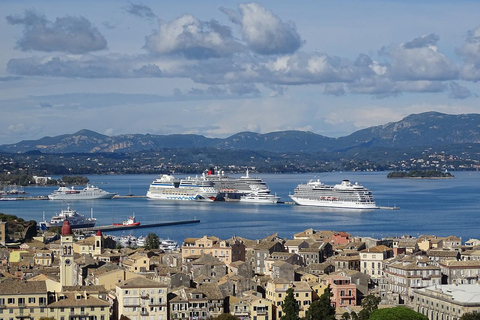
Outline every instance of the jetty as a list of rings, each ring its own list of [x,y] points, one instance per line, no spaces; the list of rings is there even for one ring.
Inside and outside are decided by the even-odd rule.
[[[76,228],[75,231],[98,231],[96,230],[105,231],[117,231],[126,230],[139,229],[148,228],[161,227],[177,225],[189,224],[196,223],[200,223],[200,219],[194,219],[192,220],[176,221],[145,224],[141,224],[137,226],[112,225],[98,226],[86,228]]]

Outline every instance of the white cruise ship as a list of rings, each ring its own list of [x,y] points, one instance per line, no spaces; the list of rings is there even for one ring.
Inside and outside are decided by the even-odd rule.
[[[258,177],[251,177],[247,168],[245,175],[239,178],[235,178],[225,175],[223,171],[217,170],[213,168],[210,168],[207,173],[202,176],[208,181],[213,182],[215,187],[219,190],[219,195],[217,196],[217,200],[224,200],[227,198],[231,200],[237,200],[241,197],[251,193],[254,188],[265,194],[271,193],[263,180]]]
[[[173,200],[188,201],[200,201],[213,202],[218,194],[218,190],[213,185],[213,183],[201,178],[195,178],[177,179],[171,175],[162,175],[162,176],[153,181],[146,195],[149,199]]]
[[[73,186],[70,188],[64,187],[60,187],[47,197],[51,200],[84,200],[105,199],[109,199],[113,198],[116,194],[114,193],[110,193],[99,188],[91,185],[87,184],[85,188],[79,190],[74,188]]]
[[[310,181],[306,184],[299,184],[295,189],[293,195],[289,195],[294,202],[299,205],[336,208],[357,209],[377,209],[372,192],[368,189],[362,186],[357,183],[353,184],[348,180],[344,180],[340,183],[333,186],[324,184],[318,180]]]

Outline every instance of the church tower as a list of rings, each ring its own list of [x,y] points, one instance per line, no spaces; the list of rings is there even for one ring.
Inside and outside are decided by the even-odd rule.
[[[65,220],[63,225],[61,229],[61,242],[60,265],[60,281],[62,288],[65,286],[72,286],[75,284],[74,275],[74,270],[73,261],[74,257],[73,248],[73,234],[68,220]]]
[[[100,255],[102,254],[103,242],[103,236],[101,230],[98,230],[95,236],[94,254],[96,256]]]

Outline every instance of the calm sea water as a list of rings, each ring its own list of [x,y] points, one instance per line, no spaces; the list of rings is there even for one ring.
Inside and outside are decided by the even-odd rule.
[[[264,205],[219,202],[213,203],[179,203],[145,199],[120,199],[62,202],[64,201],[0,201],[0,212],[17,215],[27,220],[41,220],[44,212],[47,219],[69,205],[82,214],[89,215],[92,208],[94,216],[98,219],[97,225],[109,225],[115,222],[121,222],[134,213],[138,221],[142,223],[168,222],[182,220],[200,219],[200,223],[193,224],[114,232],[113,234],[129,233],[137,236],[155,232],[161,238],[173,239],[180,243],[187,237],[201,237],[205,235],[214,235],[224,239],[235,235],[253,239],[261,238],[276,232],[283,237],[292,238],[293,234],[308,229],[346,231],[354,235],[379,237],[390,236],[432,234],[443,236],[452,235],[461,236],[464,242],[470,238],[480,238],[480,172],[454,172],[456,179],[434,180],[386,179],[387,172],[362,173],[350,172],[336,172],[316,174],[258,174],[283,201],[290,201],[288,194],[292,193],[297,184],[318,178],[328,185],[338,183],[343,179],[349,179],[353,182],[357,181],[374,192],[373,193],[378,206],[399,206],[400,210],[345,211],[324,209],[286,204]],[[118,176],[88,176],[91,183],[107,191],[125,195],[130,194],[145,195],[151,182],[155,179],[157,175],[122,175]],[[27,187],[28,196],[47,195],[57,188],[51,187]]]

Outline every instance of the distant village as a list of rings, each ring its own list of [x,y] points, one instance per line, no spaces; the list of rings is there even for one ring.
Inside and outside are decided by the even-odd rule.
[[[480,312],[480,240],[472,239],[462,244],[462,239],[454,236],[440,237],[429,235],[410,237],[376,239],[367,237],[356,237],[345,232],[331,231],[318,231],[311,228],[293,235],[293,239],[283,239],[274,234],[263,239],[253,240],[235,236],[229,239],[220,239],[212,235],[206,235],[201,238],[186,238],[178,250],[167,252],[159,249],[121,248],[109,237],[98,231],[95,235],[77,239],[67,222],[62,227],[61,236],[51,236],[48,232],[40,234],[31,241],[11,247],[6,241],[6,222],[0,224],[0,285],[0,319],[29,319],[52,318],[60,320],[71,319],[162,319],[197,320],[210,319],[228,313],[241,319],[258,320],[279,320],[282,316],[282,306],[288,289],[292,289],[299,306],[299,317],[303,318],[312,302],[318,299],[328,286],[332,292],[331,305],[335,307],[337,319],[344,319],[346,313],[360,313],[362,299],[370,295],[380,298],[380,308],[403,305],[432,319],[459,319],[463,314]]]

